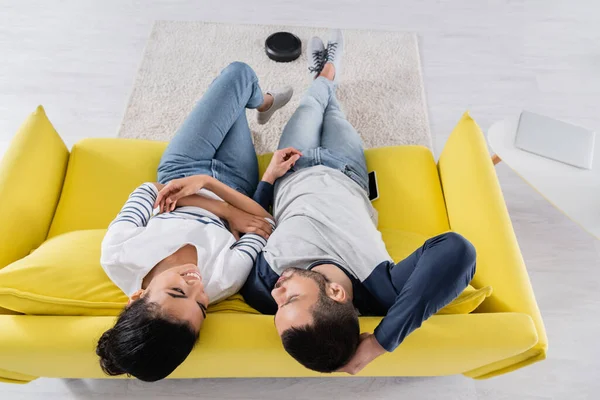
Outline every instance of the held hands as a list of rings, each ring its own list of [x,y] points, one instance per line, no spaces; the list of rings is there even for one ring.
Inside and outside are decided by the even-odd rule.
[[[374,335],[370,333],[362,333],[360,336],[360,342],[356,352],[349,362],[336,372],[345,372],[349,374],[354,375],[359,372],[372,361],[379,356],[387,352],[379,343]]]
[[[154,205],[154,208],[159,207],[159,213],[170,212],[174,210],[179,199],[196,193],[204,187],[210,177],[203,175],[197,175],[188,177],[172,180],[161,188]]]
[[[267,240],[272,232],[272,227],[270,223],[263,218],[243,211],[228,204],[226,219],[229,225],[230,230],[236,240],[239,240],[241,235],[245,233],[255,233]]]
[[[262,180],[272,184],[279,178],[285,174],[290,168],[294,166],[295,162],[302,156],[301,152],[292,147],[278,150],[274,152],[272,159],[268,167],[263,176]]]

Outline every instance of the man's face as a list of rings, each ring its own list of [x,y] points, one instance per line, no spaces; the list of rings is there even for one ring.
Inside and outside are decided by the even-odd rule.
[[[322,274],[312,271],[295,268],[288,268],[280,277],[271,293],[272,296],[278,306],[278,310],[275,316],[275,323],[279,336],[288,329],[292,327],[303,326],[312,324],[312,308],[318,301],[321,294],[325,295],[328,280]]]
[[[196,265],[192,264],[186,264],[177,267],[171,268],[161,273],[152,279],[145,291],[137,296],[132,296],[133,301],[140,297],[146,297],[146,301],[156,303],[160,306],[161,312],[176,320],[186,322],[198,332],[205,318],[206,307],[208,306],[209,299],[203,288],[202,278]]]

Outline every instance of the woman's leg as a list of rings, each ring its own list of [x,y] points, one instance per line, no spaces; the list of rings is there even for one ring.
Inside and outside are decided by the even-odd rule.
[[[302,99],[299,106],[285,126],[278,147],[280,149],[289,147],[293,147],[301,151],[312,149],[319,147],[322,127],[323,123],[323,116],[333,90],[332,87],[325,78],[317,78],[312,84]]]
[[[209,174],[218,178],[219,170],[229,169],[243,181],[256,182],[258,178],[256,156],[245,115],[245,108],[257,108],[263,105],[264,98],[254,71],[245,63],[235,62],[224,69],[201,98],[169,144],[163,155],[158,168],[158,180],[163,184],[173,179],[199,173]],[[220,159],[227,168],[216,168],[212,159]],[[236,155],[234,163],[231,154],[234,150]]]
[[[253,196],[259,181],[258,170],[258,162],[255,149],[252,140],[251,133],[244,110],[230,129],[214,156],[215,162],[213,162],[213,177],[221,181],[231,187],[251,197]]]

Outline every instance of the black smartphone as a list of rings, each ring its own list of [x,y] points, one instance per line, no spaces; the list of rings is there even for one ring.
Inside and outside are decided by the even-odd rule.
[[[376,173],[377,172],[373,171],[368,173],[369,181],[369,199],[372,201],[377,200],[379,197],[377,181]]]

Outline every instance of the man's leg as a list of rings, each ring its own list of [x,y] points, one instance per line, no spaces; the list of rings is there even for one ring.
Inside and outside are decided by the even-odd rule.
[[[368,180],[366,164],[363,145],[361,138],[355,129],[346,118],[340,107],[339,102],[333,92],[328,106],[325,110],[321,140],[321,147],[328,149],[338,155],[342,155],[354,170],[366,180]]]
[[[301,101],[300,104],[284,128],[278,147],[280,149],[289,147],[293,147],[301,151],[317,148],[320,144],[320,139],[323,122],[323,115],[328,104],[333,89],[329,83],[325,78],[317,78],[312,84]]]
[[[331,89],[331,94],[328,105],[325,110],[323,118],[323,123],[320,146],[330,151],[334,157],[342,159],[345,166],[344,172],[366,190],[368,190],[368,176],[362,140],[355,129],[346,118],[335,95],[335,88],[333,80],[336,74],[335,68],[333,63],[327,63],[321,72],[320,77]]]
[[[245,108],[257,108],[263,105],[264,98],[254,71],[247,64],[236,62],[227,66],[214,81],[183,123],[163,154],[158,170],[158,179],[161,184],[193,172],[211,174],[211,161],[220,153],[226,166],[235,166],[235,172],[243,173],[247,180],[258,179],[249,177],[252,172],[256,175],[256,157],[245,115]],[[219,151],[225,142],[228,149],[237,146],[237,161],[232,163],[227,151]],[[232,140],[224,141],[231,134]]]

